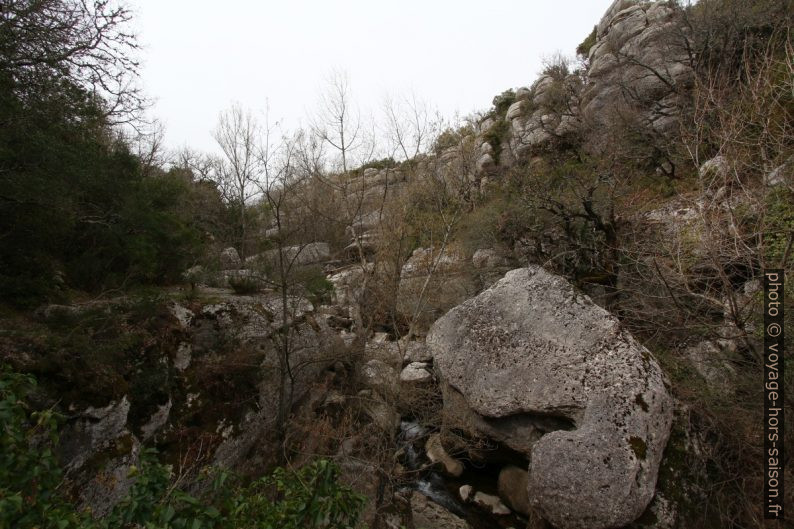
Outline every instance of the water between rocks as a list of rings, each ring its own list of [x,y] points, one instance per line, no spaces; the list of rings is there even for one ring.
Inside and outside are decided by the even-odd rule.
[[[418,491],[434,502],[467,521],[473,529],[497,529],[525,527],[527,520],[516,514],[506,515],[495,515],[473,503],[463,501],[459,494],[459,488],[466,484],[474,486],[474,490],[497,496],[497,476],[467,466],[460,478],[449,477],[432,469],[425,470],[410,484],[408,488]],[[426,465],[428,461],[422,449],[417,448],[416,444],[427,438],[428,432],[424,427],[413,421],[403,420],[400,425],[399,440],[404,447],[403,464],[408,471],[415,471]]]

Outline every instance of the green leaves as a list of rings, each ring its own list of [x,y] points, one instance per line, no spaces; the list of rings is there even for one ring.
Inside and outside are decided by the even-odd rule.
[[[59,489],[63,476],[51,446],[57,445],[57,416],[52,410],[30,411],[24,399],[36,387],[33,377],[3,370],[0,374],[0,515],[0,529],[133,529],[295,529],[302,528],[344,529],[354,527],[365,500],[350,489],[338,483],[339,469],[333,462],[320,459],[296,470],[278,468],[271,474],[247,484],[224,469],[211,469],[201,474],[210,484],[206,494],[196,497],[174,486],[171,468],[159,462],[155,449],[142,449],[138,464],[130,469],[129,476],[136,478],[127,496],[104,519],[96,520],[84,512],[80,512],[62,496]],[[35,446],[34,438],[50,442],[50,446]]]

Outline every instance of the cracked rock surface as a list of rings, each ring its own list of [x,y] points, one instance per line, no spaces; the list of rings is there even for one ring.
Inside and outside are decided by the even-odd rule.
[[[427,338],[445,397],[454,395],[455,407],[445,418],[460,418],[486,436],[498,431],[499,441],[523,452],[529,459],[527,492],[532,508],[556,527],[597,529],[626,525],[640,516],[653,497],[659,464],[670,432],[673,404],[663,382],[662,371],[647,349],[621,328],[617,319],[575,289],[564,279],[536,266],[511,271],[491,288],[451,310],[434,324]]]

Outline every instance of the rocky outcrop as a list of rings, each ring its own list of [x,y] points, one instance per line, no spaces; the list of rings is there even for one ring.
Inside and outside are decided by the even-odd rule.
[[[302,245],[292,246],[271,250],[246,258],[245,262],[247,267],[253,267],[262,266],[274,268],[279,265],[280,256],[288,266],[313,264],[325,261],[330,258],[330,249],[328,243],[322,242],[315,242]]]
[[[530,149],[543,146],[554,138],[565,138],[579,131],[579,94],[581,90],[581,78],[576,75],[567,75],[562,72],[552,74],[544,74],[535,81],[529,89],[517,92],[517,100],[508,108],[505,118],[510,125],[509,151],[515,159],[524,156]]]
[[[577,293],[567,281],[536,266],[511,271],[493,287],[453,309],[433,325],[427,337],[444,393],[445,419],[452,425],[468,429],[474,436],[498,433],[502,442],[527,454],[529,461],[527,493],[533,509],[556,527],[597,529],[626,525],[641,515],[653,496],[658,470],[672,420],[672,403],[664,385],[661,370],[649,352],[620,327],[620,322],[585,296]]]
[[[677,38],[686,28],[677,19],[677,9],[666,2],[652,2],[632,0],[615,0],[597,26],[597,40],[589,52],[588,84],[582,95],[582,114],[591,124],[606,123],[621,105],[629,104],[640,113],[641,122],[657,133],[670,133],[677,124],[678,96],[692,85],[693,74],[685,47]]]

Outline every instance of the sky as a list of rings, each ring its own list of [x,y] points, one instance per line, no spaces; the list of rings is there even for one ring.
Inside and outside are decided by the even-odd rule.
[[[613,0],[493,0],[489,1],[406,0],[386,2],[378,0],[287,0],[283,1],[127,0],[136,17],[134,25],[142,50],[141,85],[153,102],[150,115],[166,125],[166,145],[174,150],[185,146],[201,151],[218,152],[211,134],[220,112],[235,103],[258,113],[269,107],[269,116],[289,129],[308,123],[307,115],[317,109],[326,81],[333,71],[344,71],[349,78],[352,94],[362,113],[378,112],[386,95],[415,94],[449,117],[488,109],[494,96],[509,88],[530,85],[542,68],[542,59],[558,51],[571,57]]]

